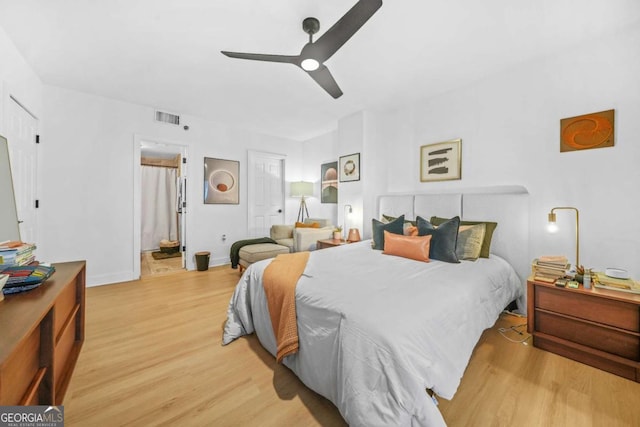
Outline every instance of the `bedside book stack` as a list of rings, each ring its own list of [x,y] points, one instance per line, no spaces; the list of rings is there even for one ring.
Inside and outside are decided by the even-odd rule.
[[[625,279],[615,278],[608,276],[602,272],[593,272],[593,278],[594,286],[598,288],[626,292],[631,293],[640,294],[640,283],[631,279]]]
[[[565,276],[567,270],[570,266],[566,257],[564,256],[542,256],[533,260],[532,267],[532,273],[535,280],[547,283],[554,283],[556,280]]]

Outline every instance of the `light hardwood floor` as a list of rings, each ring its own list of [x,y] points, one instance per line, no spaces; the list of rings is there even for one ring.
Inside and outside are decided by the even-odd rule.
[[[141,252],[141,277],[145,277],[151,275],[156,275],[160,274],[173,273],[184,270],[182,266],[182,257],[177,257],[155,260],[152,255],[152,251]]]
[[[308,389],[286,368],[275,363],[275,359],[263,349],[253,335],[239,339],[227,346],[221,346],[221,336],[228,302],[240,275],[226,265],[201,272],[182,272],[146,278],[137,281],[87,289],[86,339],[64,402],[67,427],[82,426],[341,426],[346,425],[334,405]],[[532,347],[509,342],[498,333],[497,328],[523,323],[523,319],[504,315],[492,329],[486,331],[476,349],[456,395],[450,402],[440,398],[440,408],[449,426],[640,426],[640,384],[607,373]]]

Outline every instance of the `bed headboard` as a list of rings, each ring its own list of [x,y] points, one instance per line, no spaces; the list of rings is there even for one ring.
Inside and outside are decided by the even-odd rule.
[[[529,238],[529,202],[528,191],[523,186],[501,186],[497,187],[475,188],[436,193],[380,195],[378,199],[378,220],[384,215],[398,216],[404,214],[406,219],[415,219],[418,215],[428,220],[433,216],[448,218],[458,215],[461,219],[466,220],[493,221],[498,223],[492,239],[491,252],[507,260],[514,267],[523,284],[530,273]]]

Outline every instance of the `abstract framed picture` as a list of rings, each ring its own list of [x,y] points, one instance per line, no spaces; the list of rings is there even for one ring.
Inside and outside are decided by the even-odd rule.
[[[461,139],[456,139],[443,142],[421,146],[420,151],[420,181],[425,182],[451,180],[461,179]]]
[[[346,155],[339,158],[339,182],[345,182],[356,181],[360,180],[360,153],[353,153],[355,154]]]
[[[204,157],[204,204],[239,204],[239,161]]]
[[[614,109],[605,111],[587,114],[569,118],[561,119],[560,124],[560,152],[576,151],[595,148],[614,147]]]
[[[337,203],[338,199],[338,161],[327,163],[321,165],[321,203]]]

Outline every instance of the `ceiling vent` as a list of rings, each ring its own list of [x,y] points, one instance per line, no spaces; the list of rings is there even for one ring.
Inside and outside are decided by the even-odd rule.
[[[156,110],[155,113],[155,121],[160,122],[176,125],[180,125],[180,116],[175,114],[170,113]]]

